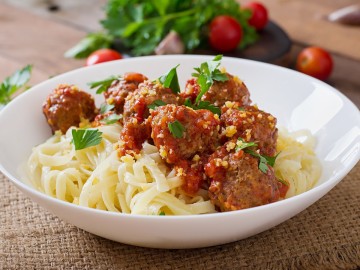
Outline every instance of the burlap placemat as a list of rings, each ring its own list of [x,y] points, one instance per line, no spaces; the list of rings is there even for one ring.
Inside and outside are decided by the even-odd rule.
[[[71,225],[65,223],[41,208],[20,193],[4,176],[0,174],[0,210],[1,216],[0,239],[0,268],[5,269],[240,269],[355,269],[360,267],[360,164],[358,164],[346,178],[328,194],[319,201],[297,216],[270,230],[244,240],[220,246],[200,249],[186,250],[160,250],[135,247],[113,242],[85,232]]]

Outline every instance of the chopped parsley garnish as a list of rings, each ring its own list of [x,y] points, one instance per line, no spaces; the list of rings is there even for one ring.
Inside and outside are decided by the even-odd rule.
[[[235,149],[236,152],[243,150],[244,152],[249,154],[259,159],[259,163],[258,167],[262,173],[267,173],[268,169],[268,165],[272,167],[274,166],[276,158],[277,158],[278,154],[277,155],[273,157],[262,155],[248,148],[255,147],[257,147],[257,143],[253,142],[245,142],[242,138],[238,138],[238,140],[242,143],[238,143]]]
[[[254,142],[245,142],[242,138],[238,138],[238,142],[235,149],[237,153],[240,150],[242,150],[246,148],[252,147],[256,147],[258,145]]]
[[[122,119],[123,116],[120,114],[110,114],[110,115],[99,121],[102,123],[108,125],[113,124],[117,122],[121,119]]]
[[[221,109],[213,104],[212,104],[208,101],[201,101],[197,104],[192,104],[190,100],[191,99],[186,99],[184,103],[185,106],[193,108],[194,110],[205,109],[206,109],[212,112],[212,113],[220,115],[221,113]]]
[[[244,153],[245,152],[255,157],[259,158],[259,164],[258,166],[261,172],[266,173],[267,173],[268,169],[268,165],[270,165],[267,160],[265,156],[263,156],[256,152],[248,149],[244,149]]]
[[[102,103],[104,104],[101,104],[100,109],[100,114],[104,114],[114,109],[115,106],[111,104],[106,103]]]
[[[176,138],[181,138],[183,135],[184,130],[185,132],[185,127],[177,120],[175,120],[175,121],[168,124],[168,128],[172,135]]]
[[[237,109],[240,111],[245,111],[245,108],[243,107],[238,107]]]
[[[111,76],[107,78],[106,79],[94,82],[90,82],[87,84],[91,87],[89,88],[92,89],[97,88],[96,94],[100,94],[104,92],[109,88],[113,81],[117,80],[122,76]]]
[[[221,81],[223,82],[229,80],[226,74],[221,72],[218,68],[221,63],[222,55],[218,55],[212,60],[207,62],[201,63],[200,67],[194,69],[196,72],[191,75],[197,78],[197,82],[200,87],[200,92],[197,96],[193,105],[189,99],[185,100],[184,105],[192,108],[195,110],[206,109],[216,114],[221,115],[221,109],[208,101],[202,101],[201,99],[203,95],[207,92],[215,81]]]
[[[217,55],[213,60],[202,63],[201,63],[200,67],[193,69],[197,72],[191,75],[197,78],[197,83],[199,84],[200,88],[200,92],[196,98],[195,103],[196,104],[198,104],[204,94],[209,90],[212,85],[214,81],[219,81],[223,82],[228,80],[228,78],[226,74],[221,72],[218,68],[219,67],[221,63],[222,55]]]
[[[102,132],[101,132],[97,129],[90,128],[88,129],[73,129],[72,132],[72,138],[73,136],[72,142],[75,146],[75,150],[79,150],[83,149],[100,144],[100,143],[102,139]]]
[[[280,153],[280,152],[275,156],[274,157],[268,156],[264,156],[264,157],[267,161],[268,164],[272,167],[274,167],[275,163],[275,162],[277,158]]]
[[[147,106],[149,109],[153,109],[153,110],[158,107],[161,106],[167,105],[166,104],[164,101],[160,100],[156,100]]]
[[[20,89],[25,86],[25,85],[30,79],[32,69],[32,65],[28,65],[21,69],[22,70],[17,70],[14,74],[10,76],[5,78],[5,79],[0,85],[0,104],[4,104],[5,105],[11,101],[12,97],[12,95]]]
[[[189,98],[187,98],[184,103],[185,106],[189,107],[194,108],[194,106]]]
[[[179,64],[173,68],[166,74],[160,77],[159,80],[162,85],[167,88],[169,88],[173,91],[172,92],[176,94],[180,92],[180,88],[178,79],[177,72],[176,70],[179,65]]]

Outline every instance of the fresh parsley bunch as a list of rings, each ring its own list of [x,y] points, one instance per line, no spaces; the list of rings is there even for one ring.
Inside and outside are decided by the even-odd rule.
[[[65,53],[66,57],[84,58],[94,51],[101,48],[113,47],[118,42],[134,55],[143,55],[152,54],[155,48],[166,35],[172,30],[176,31],[181,37],[188,53],[197,48],[204,48],[208,47],[207,40],[208,26],[212,19],[220,15],[228,15],[234,17],[241,25],[243,32],[243,37],[239,47],[242,48],[255,42],[257,38],[256,30],[248,24],[247,20],[251,16],[250,11],[240,9],[239,3],[235,0],[141,0],[130,0],[126,1],[118,0],[109,0],[105,7],[106,17],[101,23],[105,31],[97,33],[91,33],[81,41],[74,47]]]

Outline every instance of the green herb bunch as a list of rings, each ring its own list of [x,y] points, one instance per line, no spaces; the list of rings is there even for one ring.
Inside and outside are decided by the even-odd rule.
[[[208,26],[212,19],[220,15],[228,15],[233,17],[241,24],[243,31],[243,39],[238,47],[242,48],[255,42],[257,38],[256,30],[248,24],[247,20],[251,16],[250,11],[240,9],[239,3],[235,0],[130,0],[126,1],[122,0],[109,0],[105,7],[106,17],[101,23],[104,29],[104,32],[91,33],[75,46],[65,53],[65,57],[84,58],[97,49],[113,47],[117,41],[134,55],[143,55],[152,54],[159,43],[171,30],[176,31],[183,40],[187,53],[197,48],[206,48],[207,44],[207,40]]]

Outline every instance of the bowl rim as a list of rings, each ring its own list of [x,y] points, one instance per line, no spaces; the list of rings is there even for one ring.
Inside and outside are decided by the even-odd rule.
[[[346,167],[342,168],[337,174],[329,178],[324,182],[301,194],[272,203],[255,207],[234,211],[211,213],[195,215],[167,215],[163,216],[153,215],[129,214],[120,212],[114,212],[91,208],[78,205],[52,197],[37,190],[14,176],[5,169],[0,162],[0,170],[15,186],[20,187],[35,196],[44,200],[48,200],[54,204],[59,204],[64,207],[68,207],[72,208],[76,211],[84,211],[90,214],[102,215],[112,217],[124,217],[134,219],[158,219],[175,220],[179,219],[183,220],[194,219],[199,220],[206,219],[210,217],[217,218],[222,218],[230,216],[245,215],[260,209],[264,211],[275,206],[281,206],[293,202],[305,200],[315,194],[334,187],[339,182],[349,173],[358,162],[360,158],[360,150],[358,149],[355,156],[351,160]],[[0,111],[0,123],[2,117],[9,108],[15,106],[18,100],[25,98],[33,92],[38,91],[50,81],[71,75],[75,75],[89,69],[101,69],[105,67],[122,63],[136,62],[141,60],[162,59],[180,59],[184,60],[184,58],[210,60],[215,56],[211,55],[200,55],[189,54],[185,55],[173,55],[151,56],[134,57],[98,64],[93,66],[76,68],[48,79],[36,85],[12,101]],[[341,92],[330,85],[324,82],[312,77],[294,70],[272,64],[251,60],[224,56],[222,60],[233,61],[239,61],[245,64],[265,66],[264,67],[295,75],[320,84],[326,88],[326,91],[331,91],[341,98],[351,110],[357,111],[356,119],[360,127],[360,112],[357,106],[347,97]]]

